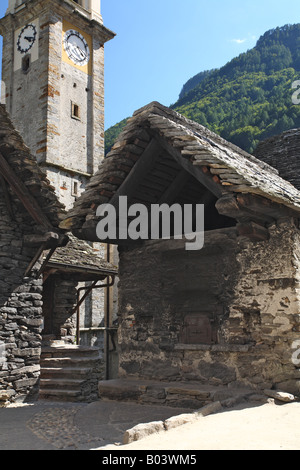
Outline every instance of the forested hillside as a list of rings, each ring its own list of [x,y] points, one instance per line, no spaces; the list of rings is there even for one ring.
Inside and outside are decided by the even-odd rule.
[[[267,32],[259,39],[255,47],[235,58],[220,69],[209,71],[201,72],[187,82],[183,87],[178,101],[171,107],[188,118],[198,122],[249,152],[253,152],[259,141],[295,127],[300,127],[300,104],[293,104],[292,97],[294,91],[291,84],[300,79],[300,24],[296,24],[274,29]],[[110,149],[119,132],[126,124],[126,119],[106,132],[106,151]]]

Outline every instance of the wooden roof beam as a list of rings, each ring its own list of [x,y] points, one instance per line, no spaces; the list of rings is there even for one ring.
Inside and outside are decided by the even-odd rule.
[[[160,147],[159,146],[155,139],[152,139],[128,175],[125,179],[118,190],[114,195],[109,202],[112,206],[118,207],[119,197],[123,196],[127,196],[129,199],[134,196],[134,193],[137,187],[141,182],[144,175],[148,173],[153,167],[157,159],[158,159]]]
[[[166,139],[160,136],[156,135],[155,138],[159,144],[168,154],[174,158],[176,162],[190,174],[194,176],[198,181],[218,198],[219,198],[224,194],[224,190],[220,184],[214,180],[212,176],[209,172],[205,172],[198,166],[193,165],[187,158],[182,156],[181,151],[168,143]]]
[[[241,223],[237,224],[237,229],[239,236],[243,236],[255,242],[265,241],[269,240],[270,236],[268,229],[252,221],[251,221],[247,223]]]
[[[166,203],[167,204],[172,204],[174,201],[177,195],[181,194],[180,193],[184,188],[188,181],[190,177],[190,174],[185,170],[180,171],[173,181],[159,199],[158,204]]]
[[[267,214],[262,211],[255,210],[255,207],[248,207],[245,205],[240,204],[238,196],[230,194],[225,195],[216,202],[216,208],[220,214],[229,217],[233,218],[239,221],[253,221],[257,223],[265,225],[270,224],[274,222],[274,218]]]
[[[258,214],[263,214],[274,219],[278,219],[284,217],[292,217],[299,218],[299,212],[294,211],[287,207],[282,204],[275,202],[261,196],[250,194],[246,194],[240,193],[236,195],[237,202],[238,200],[239,207],[247,209]]]

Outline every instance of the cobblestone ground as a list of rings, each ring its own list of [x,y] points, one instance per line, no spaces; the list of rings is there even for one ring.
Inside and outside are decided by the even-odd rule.
[[[75,406],[67,409],[60,407],[52,407],[43,411],[38,413],[25,424],[38,438],[43,440],[60,450],[74,449],[78,449],[83,447],[89,449],[97,444],[103,444],[104,440],[103,438],[96,439],[77,427],[74,421],[76,415],[83,407]]]
[[[137,405],[133,403],[127,403],[98,401],[93,403],[56,403],[40,402],[24,405],[11,405],[0,409],[0,450],[87,450],[101,448],[110,445],[120,445],[123,441],[124,432],[141,423],[164,420],[170,417],[188,411],[184,409],[157,406]]]

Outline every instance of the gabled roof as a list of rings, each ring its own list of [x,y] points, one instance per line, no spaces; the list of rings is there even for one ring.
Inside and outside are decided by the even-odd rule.
[[[260,201],[278,205],[296,215],[300,215],[300,191],[279,176],[277,170],[242,150],[200,125],[157,103],[153,102],[134,113],[113,147],[88,185],[86,190],[69,212],[61,227],[71,229],[73,233],[84,239],[96,240],[95,228],[97,223],[96,211],[99,204],[115,201],[117,196],[126,195],[134,202],[154,203],[163,202],[172,194],[172,201],[182,202],[189,199],[200,203],[208,200],[208,193],[214,196],[216,201],[228,200],[231,196],[239,199],[239,195],[250,194],[255,198],[255,204]]]
[[[65,206],[59,201],[54,188],[50,183],[45,174],[39,167],[35,158],[25,144],[20,134],[14,127],[3,105],[0,105],[0,185],[2,177],[36,224],[40,226],[41,233],[56,233],[63,246],[58,246],[47,264],[47,268],[55,268],[60,271],[65,270],[81,273],[82,277],[91,275],[102,278],[109,274],[116,274],[116,268],[106,261],[85,241],[76,239],[72,234],[68,234],[69,242],[65,245],[65,232],[59,228],[59,224],[66,216]],[[37,246],[32,242],[35,247],[42,246],[42,242],[37,242]],[[44,250],[44,260],[48,250]]]

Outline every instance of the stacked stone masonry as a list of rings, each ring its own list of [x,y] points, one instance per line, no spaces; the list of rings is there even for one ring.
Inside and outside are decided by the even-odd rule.
[[[15,200],[14,208],[18,207],[15,222],[10,219],[3,197],[3,191],[0,187],[0,287],[0,366],[0,400],[28,398],[36,396],[38,390],[40,367],[42,316],[42,278],[35,279],[35,270],[31,277],[24,277],[24,273],[35,254],[34,250],[24,247],[23,240],[24,235],[32,233],[32,222],[25,212]]]
[[[222,229],[206,233],[204,250],[192,254],[185,251],[183,242],[173,241],[147,242],[144,247],[120,251],[120,330],[119,334],[120,352],[120,377],[125,377],[175,381],[196,381],[200,384],[215,386],[254,388],[279,388],[299,395],[300,369],[292,362],[293,342],[299,339],[300,326],[299,303],[299,260],[300,234],[292,220],[284,220],[270,228],[270,241],[254,243],[246,239],[236,237],[235,229]],[[212,335],[204,342],[192,345],[183,334],[187,317],[194,314],[207,317],[210,322]]]

